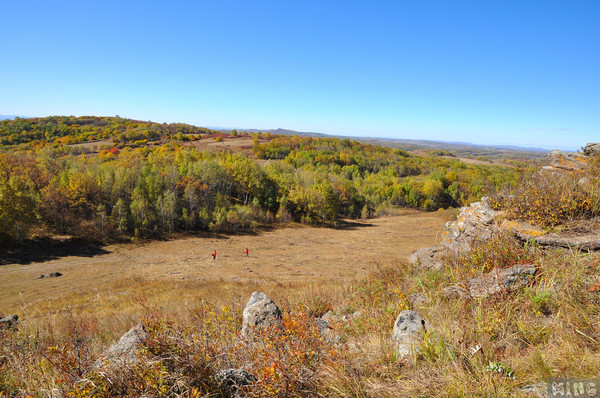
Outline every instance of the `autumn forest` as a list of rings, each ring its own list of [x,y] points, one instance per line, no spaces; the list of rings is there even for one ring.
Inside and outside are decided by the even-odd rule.
[[[77,117],[56,116],[43,118],[0,120],[0,239],[5,242],[22,241],[34,234],[49,233],[68,234],[92,240],[157,237],[183,231],[235,232],[269,224],[292,221],[337,226],[340,218],[367,218],[385,214],[392,207],[408,207],[432,211],[442,208],[463,206],[504,185],[514,183],[523,171],[522,163],[496,165],[468,164],[447,153],[419,153],[343,139],[276,135],[268,133],[237,131],[224,132],[182,124],[161,124],[114,117]],[[211,151],[198,144],[205,142],[240,144]]]

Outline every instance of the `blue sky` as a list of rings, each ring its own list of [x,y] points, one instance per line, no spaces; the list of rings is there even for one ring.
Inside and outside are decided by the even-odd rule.
[[[3,2],[0,27],[0,113],[34,116],[61,115],[113,115],[162,122],[184,122],[196,125],[267,129],[280,128],[345,135],[454,141],[574,149],[600,137],[600,0],[486,1],[476,0],[350,1],[24,1]]]

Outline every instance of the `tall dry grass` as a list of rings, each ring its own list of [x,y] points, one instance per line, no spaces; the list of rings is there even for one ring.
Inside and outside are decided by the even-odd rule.
[[[197,298],[180,307],[159,306],[155,303],[124,298],[122,308],[136,309],[124,318],[106,316],[112,311],[99,309],[94,314],[73,310],[23,323],[19,331],[3,331],[0,338],[0,391],[7,396],[50,394],[80,396],[217,396],[221,393],[213,375],[223,368],[244,368],[257,377],[256,383],[239,394],[247,396],[301,396],[358,397],[435,396],[445,397],[478,396],[520,396],[522,387],[560,376],[595,377],[600,356],[600,260],[599,255],[566,250],[546,252],[533,248],[539,271],[531,285],[513,294],[501,294],[481,299],[446,299],[443,294],[444,287],[467,275],[474,276],[486,272],[486,267],[452,272],[450,267],[470,267],[469,262],[463,258],[448,259],[449,269],[438,271],[421,271],[401,262],[382,266],[363,279],[339,288],[316,286],[296,294],[284,287],[269,293],[283,310],[285,328],[272,330],[250,346],[240,341],[241,314],[247,295],[236,297],[217,296],[211,300]],[[150,336],[142,361],[109,374],[95,371],[90,367],[104,350],[136,321],[143,320]],[[395,318],[400,310],[414,307],[427,322],[427,329],[418,354],[408,360],[398,360],[389,340]],[[521,261],[523,253],[515,251],[512,259],[507,257],[511,250],[489,250],[489,246],[510,248],[513,243],[499,236],[495,242],[474,247],[494,263]],[[339,317],[331,324],[340,336],[342,344],[331,344],[320,338],[313,319],[330,309]],[[424,303],[415,305],[414,294],[424,295]],[[257,286],[247,286],[249,292]]]

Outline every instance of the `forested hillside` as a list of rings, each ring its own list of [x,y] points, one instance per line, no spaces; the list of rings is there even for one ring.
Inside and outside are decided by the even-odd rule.
[[[18,117],[13,120],[0,120],[0,146],[13,146],[21,144],[26,144],[31,147],[42,146],[46,144],[73,144],[96,140],[110,139],[116,143],[132,143],[137,141],[152,140],[173,136],[182,140],[184,134],[204,134],[217,133],[213,130],[178,123],[170,124],[163,124],[126,119],[118,117],[96,117],[53,116],[44,118],[33,118],[27,119]]]
[[[515,182],[524,168],[467,164],[448,156],[418,156],[402,150],[361,143],[346,139],[279,136],[257,133],[250,136],[233,131],[229,134],[182,124],[161,124],[106,117],[58,117],[6,120],[0,122],[0,232],[2,239],[24,240],[31,231],[70,234],[92,239],[108,239],[131,236],[145,238],[181,231],[236,231],[274,222],[335,223],[341,217],[365,218],[383,214],[392,206],[408,207],[429,210],[466,205],[501,186]],[[207,152],[200,143],[245,139],[251,151],[220,150]],[[81,143],[96,143],[92,147]]]

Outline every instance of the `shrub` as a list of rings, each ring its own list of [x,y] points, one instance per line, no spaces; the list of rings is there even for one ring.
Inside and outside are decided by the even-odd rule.
[[[464,251],[457,255],[448,257],[447,259],[452,268],[456,271],[460,278],[488,272],[495,268],[502,268],[512,266],[517,264],[534,263],[536,258],[536,252],[530,247],[523,246],[511,233],[507,232],[502,234],[497,234],[487,240],[477,240],[472,243],[470,251]]]
[[[582,178],[582,174],[571,174],[548,172],[538,172],[527,177],[515,188],[493,198],[493,202],[496,207],[506,211],[509,218],[526,220],[538,225],[546,227],[556,226],[571,221],[600,216],[600,185],[598,181]]]

